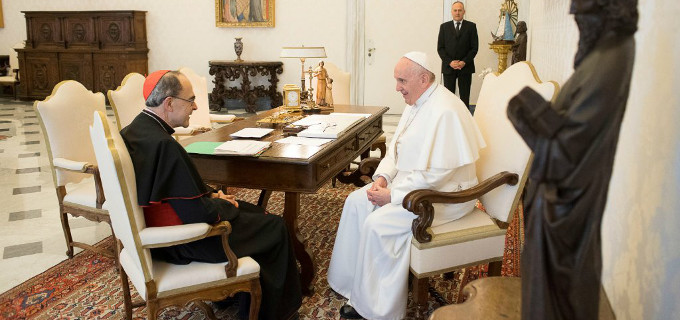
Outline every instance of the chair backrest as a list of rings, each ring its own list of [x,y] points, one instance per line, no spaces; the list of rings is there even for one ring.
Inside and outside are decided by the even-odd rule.
[[[342,70],[337,67],[337,66],[330,62],[324,62],[324,66],[327,70],[328,76],[333,79],[332,88],[333,103],[335,104],[346,105],[350,104],[350,90],[351,80],[350,73]]]
[[[199,127],[205,127],[210,128],[211,124],[208,95],[207,82],[206,78],[200,76],[193,70],[187,67],[179,68],[179,72],[185,75],[192,85],[195,97],[195,101],[197,108],[190,117],[190,126]]]
[[[41,101],[35,101],[34,108],[39,117],[47,147],[48,155],[52,169],[55,186],[63,186],[69,183],[77,183],[89,175],[54,169],[54,158],[63,158],[75,161],[96,164],[96,160],[88,134],[88,127],[91,122],[91,115],[93,111],[100,111],[106,113],[103,93],[94,93],[85,88],[82,84],[72,80],[67,80],[59,83],[54,87],[52,94]]]
[[[558,86],[554,81],[542,83],[538,77],[533,66],[528,62],[521,62],[513,65],[501,74],[488,74],[483,82],[474,114],[474,118],[488,146],[480,151],[480,158],[476,163],[478,179],[482,181],[502,171],[507,171],[519,174],[520,182],[514,186],[505,185],[497,188],[481,197],[480,200],[489,214],[499,220],[508,222],[517,206],[526,180],[531,156],[531,151],[517,132],[509,120],[506,112],[509,100],[525,87],[529,86],[540,94],[547,100],[551,100],[557,94]]]
[[[143,95],[143,85],[145,80],[144,76],[138,73],[129,73],[123,80],[120,86],[115,90],[109,90],[107,94],[116,119],[117,126],[119,130],[130,124],[135,117],[145,108],[145,101]]]
[[[108,121],[103,113],[94,111],[94,120],[89,130],[92,145],[94,145],[94,152],[98,161],[100,174],[113,230],[123,245],[123,249],[120,253],[119,259],[122,266],[140,295],[146,300],[146,283],[153,278],[150,251],[142,248],[138,233],[146,228],[142,208],[138,205],[135,175],[132,161],[122,138],[117,130],[112,130]]]
[[[24,47],[24,46],[23,42],[18,42],[20,43],[15,44],[10,51],[9,56],[9,61],[10,69],[8,74],[15,75],[14,70],[19,68],[18,52],[14,49],[19,49]],[[18,77],[18,75],[15,76]]]

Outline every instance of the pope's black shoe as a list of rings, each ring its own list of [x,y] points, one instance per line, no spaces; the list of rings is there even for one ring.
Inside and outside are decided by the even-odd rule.
[[[347,304],[344,304],[340,309],[340,315],[342,318],[349,319],[364,319],[353,307]]]

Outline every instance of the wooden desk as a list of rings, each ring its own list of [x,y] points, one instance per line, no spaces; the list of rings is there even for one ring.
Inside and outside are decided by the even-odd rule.
[[[259,157],[223,156],[190,154],[203,179],[208,182],[237,187],[285,192],[285,200],[283,216],[291,236],[296,256],[301,265],[301,280],[304,294],[313,292],[312,282],[317,271],[312,253],[305,246],[306,239],[299,232],[297,219],[300,209],[300,193],[313,193],[344,168],[354,159],[371,146],[382,134],[382,115],[389,109],[385,107],[365,107],[336,105],[333,112],[371,113],[371,116],[350,129],[339,138],[328,144],[318,147],[275,143]],[[180,141],[185,146],[198,141],[224,141],[231,140],[229,134],[248,127],[257,127],[256,121],[279,111],[277,108],[241,121]],[[275,141],[283,137],[281,129],[277,129],[262,140]]]

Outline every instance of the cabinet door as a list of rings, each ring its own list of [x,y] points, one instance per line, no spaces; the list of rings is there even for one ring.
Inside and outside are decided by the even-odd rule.
[[[27,93],[29,97],[44,97],[50,95],[54,86],[59,82],[58,57],[57,53],[34,53],[30,54],[26,54],[26,75],[28,79],[26,84],[27,88]],[[25,81],[22,78],[22,83]]]
[[[103,92],[105,95],[108,90],[115,90],[120,84],[127,73],[126,70],[124,54],[93,54],[94,78],[94,91]]]
[[[79,82],[85,86],[88,90],[93,90],[92,54],[88,53],[59,53],[59,68],[61,80],[74,80]]]
[[[66,16],[64,19],[64,31],[65,45],[67,49],[85,49],[94,50],[98,49],[98,44],[95,35],[95,23],[93,17],[81,16]]]
[[[131,27],[131,17],[129,16],[109,15],[111,16],[101,16],[99,19],[99,40],[101,44],[101,49],[123,49],[131,47],[133,42]]]
[[[64,41],[61,29],[61,25],[58,17],[47,13],[40,13],[30,16],[27,15],[27,37],[28,35],[27,44],[33,48],[40,49],[50,49],[63,48],[64,44]]]

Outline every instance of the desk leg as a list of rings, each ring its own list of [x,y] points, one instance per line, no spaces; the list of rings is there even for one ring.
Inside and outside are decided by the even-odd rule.
[[[299,231],[297,219],[297,216],[300,210],[300,193],[294,192],[285,192],[285,206],[283,215],[288,231],[290,234],[296,257],[301,266],[301,272],[300,276],[302,291],[305,295],[311,296],[313,292],[313,287],[312,283],[316,274],[316,265],[311,250],[308,250],[305,245],[306,241]]]

